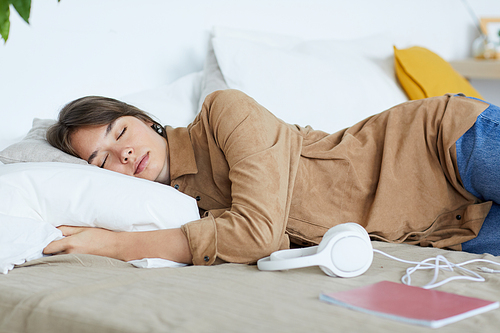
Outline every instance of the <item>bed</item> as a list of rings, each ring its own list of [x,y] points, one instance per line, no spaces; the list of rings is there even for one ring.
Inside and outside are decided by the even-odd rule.
[[[127,201],[126,186],[142,193],[151,192],[150,185],[118,178],[116,192],[123,200],[81,195],[95,189],[91,167],[52,148],[44,141],[44,134],[63,104],[82,95],[103,95],[121,99],[154,114],[161,123],[183,127],[194,117],[205,97],[212,91],[229,88],[243,90],[283,120],[332,132],[411,98],[414,94],[435,95],[458,92],[488,98],[490,91],[478,90],[449,66],[448,61],[468,57],[475,34],[474,22],[463,2],[457,0],[387,1],[242,1],[234,4],[221,0],[183,2],[146,0],[138,7],[135,1],[33,1],[30,27],[12,14],[11,37],[2,48],[2,105],[5,119],[0,125],[0,241],[0,269],[0,332],[301,332],[306,331],[425,332],[428,328],[402,323],[328,304],[319,300],[320,293],[344,291],[382,281],[399,282],[409,266],[376,253],[368,271],[355,278],[328,277],[317,267],[269,272],[260,271],[256,265],[224,264],[211,266],[155,267],[153,262],[132,263],[91,255],[41,256],[41,248],[55,235],[53,225],[85,220],[89,225],[100,219],[108,221],[110,229],[141,230],[176,226],[196,218],[196,200],[167,193],[163,186],[154,189],[157,197],[176,198],[166,212],[154,211],[153,195],[132,210],[140,216],[143,209],[153,210],[148,223],[119,214],[120,206],[109,210],[109,205]],[[497,256],[373,241],[372,247],[406,260],[417,261],[440,255],[455,263],[473,259],[485,259],[500,263]],[[500,274],[479,272],[477,266],[495,267],[490,264],[471,264],[467,267],[483,275],[485,282],[454,281],[436,289],[493,301],[500,301]],[[498,332],[500,310],[496,309],[440,328],[441,332]],[[471,1],[474,9],[500,13],[498,3]],[[189,213],[163,223],[160,218],[181,205]],[[429,270],[414,275],[412,285],[422,286],[433,277]],[[21,238],[9,238],[6,227],[15,225]],[[462,274],[442,270],[440,279]],[[23,63],[29,70],[17,70]],[[23,250],[31,243],[31,252]],[[462,35],[463,39],[448,37]]]
[[[430,329],[389,320],[320,302],[318,293],[346,290],[384,280],[399,281],[407,266],[376,255],[369,271],[357,278],[343,279],[329,277],[316,267],[276,272],[261,272],[253,265],[224,264],[219,266],[152,269],[138,269],[124,262],[87,255],[68,255],[29,262],[1,278],[1,314],[2,332],[262,332],[288,331],[340,332],[347,331],[378,332],[426,332]],[[397,256],[421,260],[439,253],[456,262],[482,256],[424,248],[416,251],[413,245],[374,243],[374,247]],[[487,283],[450,283],[439,289],[464,295],[494,300],[499,298],[498,284],[500,280],[497,275],[487,275]],[[483,332],[496,332],[498,325],[498,309],[440,328],[440,332],[471,332],[479,329]],[[414,283],[426,283],[429,276],[420,276]]]

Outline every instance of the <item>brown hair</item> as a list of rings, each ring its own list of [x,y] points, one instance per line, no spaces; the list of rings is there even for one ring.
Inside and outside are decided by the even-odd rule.
[[[161,126],[157,121],[153,120],[152,116],[136,107],[120,101],[111,98],[96,96],[88,96],[74,100],[63,107],[59,113],[57,122],[47,130],[46,139],[53,146],[65,152],[74,156],[79,157],[76,153],[71,144],[71,135],[79,128],[90,126],[99,126],[106,125],[123,116],[133,116],[145,122],[149,122]]]

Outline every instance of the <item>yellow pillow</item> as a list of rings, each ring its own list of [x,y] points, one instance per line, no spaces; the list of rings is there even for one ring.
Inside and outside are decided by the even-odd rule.
[[[462,93],[470,97],[483,98],[463,76],[458,73],[448,62],[435,53],[425,48],[417,46],[399,50],[394,46],[395,64],[395,68],[397,77],[401,85],[411,100],[437,96],[441,96],[447,93]]]

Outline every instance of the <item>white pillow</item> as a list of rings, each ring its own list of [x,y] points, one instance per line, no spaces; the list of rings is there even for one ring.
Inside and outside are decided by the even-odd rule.
[[[198,110],[201,110],[203,104],[207,96],[214,91],[228,89],[228,87],[223,77],[216,59],[215,55],[211,41],[210,41],[207,52],[204,64],[202,80],[201,81],[201,89],[198,106]]]
[[[176,127],[185,127],[192,121],[199,110],[198,105],[201,92],[201,87],[203,76],[203,71],[199,71],[182,77],[172,83],[155,88],[138,92],[121,97],[120,100],[135,106],[148,113],[155,116],[161,124]]]
[[[166,185],[124,175],[93,166],[54,162],[43,163],[19,163],[0,166],[0,273],[6,273],[16,264],[20,264],[25,261],[42,257],[42,251],[49,242],[62,237],[61,232],[54,227],[63,225],[99,227],[117,231],[141,231],[174,228],[200,218],[196,200]],[[158,267],[158,262],[153,266],[149,266],[148,259],[131,262],[140,267]],[[162,267],[177,267],[181,264],[161,259]]]
[[[42,251],[48,244],[54,240],[62,238],[62,233],[57,229],[48,223],[41,223],[35,219],[17,217],[6,215],[0,213],[0,273],[5,274],[15,266],[22,264],[26,261],[37,259],[42,257]]]
[[[100,227],[117,231],[142,231],[180,227],[183,223],[199,219],[199,215],[196,200],[166,185],[125,175],[93,166],[54,162],[30,163],[11,164],[0,166],[0,213],[11,216],[29,218],[50,223],[55,226],[66,225]]]
[[[381,58],[378,63],[365,54],[359,52],[359,47],[351,48],[346,41],[303,41],[285,36],[281,42],[277,35],[270,35],[266,38],[262,37],[262,33],[244,37],[241,33],[229,34],[227,30],[215,29],[212,41],[218,63],[227,84],[230,88],[239,89],[251,96],[277,116],[287,122],[302,125],[310,125],[316,129],[333,132],[349,126],[369,116],[406,101],[406,97],[394,78],[381,67]]]

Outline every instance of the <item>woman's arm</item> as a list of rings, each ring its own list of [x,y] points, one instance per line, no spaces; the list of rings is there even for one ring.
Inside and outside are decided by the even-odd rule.
[[[192,196],[200,195],[201,199],[199,205],[203,208],[205,194],[220,203],[220,209],[207,209],[209,214],[200,220],[187,223],[181,227],[188,238],[194,264],[210,265],[218,258],[228,262],[241,263],[252,263],[276,250],[288,247],[286,228],[293,189],[300,158],[302,143],[302,137],[295,127],[284,123],[244,93],[232,90],[214,92],[206,99],[201,113],[189,129],[197,162],[201,167],[197,175],[187,176],[179,181],[182,190],[186,189],[186,193]]]
[[[146,258],[161,258],[188,264],[192,262],[192,258],[187,239],[181,229],[170,229],[140,232],[116,232],[101,228],[61,226],[59,228],[66,237],[51,243],[44,249],[43,254],[58,254],[81,253],[105,256],[121,260],[127,261]]]

